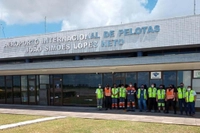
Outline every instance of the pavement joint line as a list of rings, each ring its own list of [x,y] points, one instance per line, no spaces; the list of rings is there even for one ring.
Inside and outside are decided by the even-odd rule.
[[[30,120],[22,122],[15,123],[3,125],[0,125],[0,130],[3,130],[17,127],[22,126],[33,124],[37,123],[42,122],[53,120],[66,118],[68,116],[58,116],[56,117],[51,117],[43,118],[32,120]]]

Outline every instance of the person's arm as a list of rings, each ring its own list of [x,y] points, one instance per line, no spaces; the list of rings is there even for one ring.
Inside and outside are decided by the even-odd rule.
[[[195,103],[197,97],[196,94],[195,90],[193,94],[194,96],[194,101]]]
[[[158,96],[156,92],[156,100],[158,103]]]
[[[177,91],[177,90],[178,89],[174,88],[174,101],[178,100],[177,99],[177,94],[178,96]]]
[[[98,97],[97,90],[98,92],[97,88],[95,92],[96,94],[96,100]]]

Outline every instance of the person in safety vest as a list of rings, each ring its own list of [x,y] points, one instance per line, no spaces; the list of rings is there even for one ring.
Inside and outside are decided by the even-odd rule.
[[[190,85],[189,87],[188,85],[187,90],[185,94],[185,96],[186,106],[187,104],[186,109],[186,114],[187,116],[189,112],[189,115],[194,116],[195,114],[195,106],[196,96],[196,92],[193,90],[192,89]]]
[[[157,105],[156,101],[156,97],[157,89],[155,86],[155,84],[152,84],[151,87],[148,88],[148,93],[149,107],[149,112],[151,112],[151,111],[154,107],[154,112],[158,111],[157,110],[156,106],[157,107],[156,103]]]
[[[96,92],[97,105],[97,109],[101,110],[102,109],[103,101],[103,89],[102,89],[100,84],[99,83],[99,88],[97,88],[95,94]]]
[[[163,111],[164,113],[165,111],[165,94],[166,96],[165,90],[163,86],[164,85],[160,85],[158,90],[157,91],[157,96],[156,100],[158,104],[158,112],[162,111],[161,110],[162,107]]]
[[[125,105],[126,93],[126,89],[123,84],[122,84],[120,88],[119,89],[119,99],[120,103],[119,101],[119,107],[123,109],[125,109]]]
[[[116,85],[117,84],[114,84],[111,92],[112,96],[111,94],[112,100],[112,109],[115,109],[113,108],[118,109],[118,101],[119,91]]]
[[[105,103],[105,107],[107,111],[109,107],[111,110],[111,99],[112,101],[111,96],[111,87],[108,86],[110,85],[106,85],[105,89],[104,89]]]
[[[176,114],[176,99],[177,91],[173,85],[170,85],[169,88],[166,89],[166,95],[165,99],[166,103],[166,113],[169,113],[169,107],[172,106],[173,106],[174,114]]]
[[[142,110],[143,108],[146,112],[147,110],[146,105],[147,95],[147,91],[148,90],[144,89],[144,85],[141,85],[141,86],[138,90],[137,92],[138,104],[140,112],[142,112]]]
[[[186,108],[185,110],[186,106],[185,97],[186,92],[186,88],[185,88],[183,83],[180,83],[180,85],[177,89],[178,93],[177,91],[177,98],[179,105],[180,114],[183,115],[184,110],[186,113]]]
[[[129,87],[127,87],[127,111],[135,111],[135,96],[136,90],[132,85],[130,82]]]

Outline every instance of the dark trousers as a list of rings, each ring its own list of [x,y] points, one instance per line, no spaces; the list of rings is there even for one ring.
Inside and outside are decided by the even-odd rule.
[[[166,110],[167,114],[169,111],[169,107],[173,106],[174,113],[176,113],[176,101],[175,101],[172,99],[168,99],[166,103]]]
[[[157,109],[157,105],[156,98],[149,98],[149,110],[150,112],[153,108],[155,112]]]
[[[112,100],[111,96],[105,96],[105,107],[106,109],[110,108],[111,110],[111,104]]]
[[[178,99],[179,107],[180,113],[183,114],[184,110],[186,113],[186,104],[185,99]]]
[[[195,114],[195,103],[193,102],[190,102],[186,103],[186,114],[190,113],[188,114],[193,115]]]

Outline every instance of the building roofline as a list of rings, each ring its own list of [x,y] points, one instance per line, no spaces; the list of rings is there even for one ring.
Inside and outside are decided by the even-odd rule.
[[[124,26],[130,24],[135,24],[139,23],[143,22],[142,23],[160,21],[170,20],[179,19],[194,17],[200,16],[200,14],[196,14],[198,15],[192,15],[182,16],[174,17],[159,19],[148,20],[144,21],[140,21],[127,23],[121,24],[111,25],[103,26],[95,27],[85,28],[70,30],[60,31],[54,32],[44,33],[36,34],[28,35],[20,36],[5,38],[0,38],[0,41],[10,39],[15,39],[13,38],[18,39],[16,38],[31,37],[45,35],[49,35],[58,33],[69,32],[73,32],[85,30],[97,29],[102,28],[113,27],[120,26]]]

